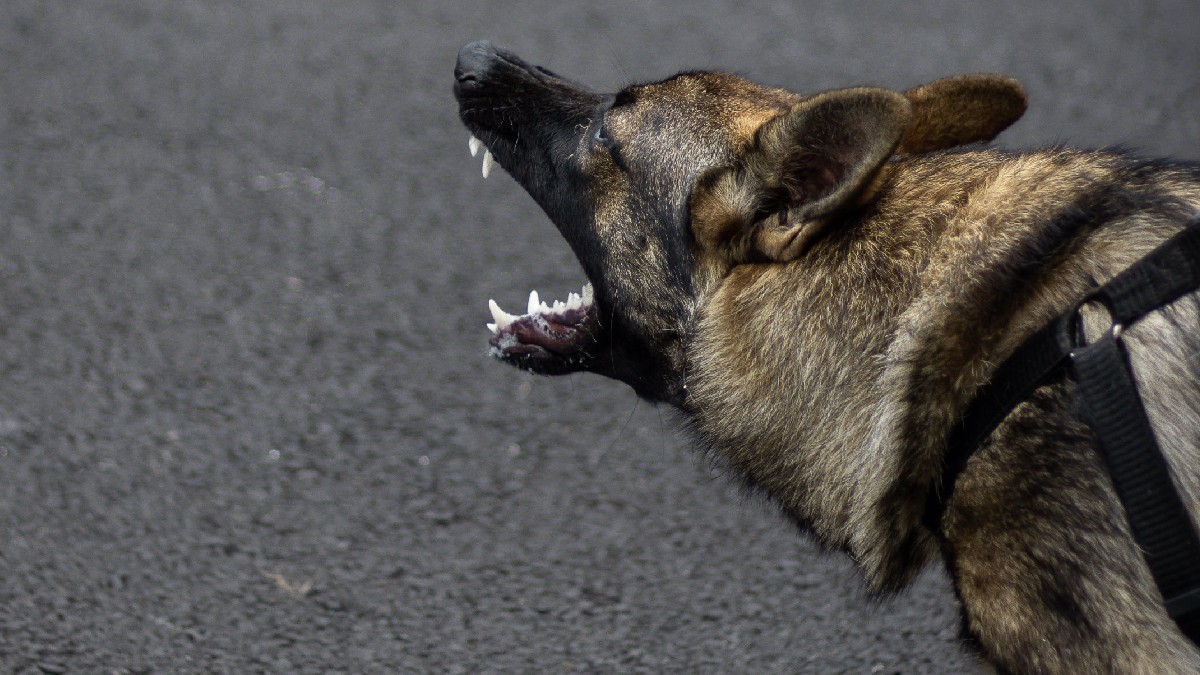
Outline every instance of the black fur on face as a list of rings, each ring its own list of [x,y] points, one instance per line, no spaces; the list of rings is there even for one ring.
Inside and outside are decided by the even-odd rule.
[[[760,121],[784,109],[791,95],[718,73],[685,73],[658,83],[631,86],[613,95],[595,93],[484,41],[465,46],[458,57],[455,90],[463,123],[545,211],[571,247],[594,289],[594,300],[583,318],[525,315],[493,338],[493,355],[523,368],[548,375],[583,370],[621,379],[647,399],[679,402],[684,374],[682,343],[695,302],[693,244],[689,227],[688,198],[699,175],[714,166],[729,162],[755,125],[734,123],[740,119]],[[754,107],[740,106],[749,87],[755,88]]]

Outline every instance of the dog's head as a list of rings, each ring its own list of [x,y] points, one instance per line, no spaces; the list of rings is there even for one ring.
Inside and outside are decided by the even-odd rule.
[[[513,317],[493,304],[492,353],[498,358],[541,374],[594,371],[628,382],[640,395],[657,400],[679,401],[684,373],[683,345],[697,301],[735,264],[785,262],[798,256],[838,215],[867,201],[881,168],[893,154],[927,152],[991,139],[1025,111],[1024,93],[1012,79],[988,75],[955,77],[902,93],[878,88],[853,88],[808,96],[760,85],[724,72],[686,72],[656,83],[633,85],[613,94],[596,93],[483,41],[461,49],[454,77],[461,118],[472,134],[472,150],[485,146],[485,177],[493,158],[531,194],[566,239],[590,280],[580,295],[547,306],[532,293],[527,313]]]

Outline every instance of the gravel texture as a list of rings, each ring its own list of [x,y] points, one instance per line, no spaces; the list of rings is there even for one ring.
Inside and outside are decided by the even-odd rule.
[[[1031,111],[999,141],[1008,146],[1124,144],[1150,154],[1200,158],[1200,9],[1193,0],[960,3],[698,1],[659,3],[291,1],[282,3],[181,0],[4,0],[0,16],[0,672],[567,673],[973,672],[980,667],[959,647],[955,601],[939,568],[894,601],[871,602],[844,556],[820,552],[767,505],[745,495],[691,452],[670,411],[638,402],[627,388],[597,377],[535,379],[486,359],[487,299],[521,308],[531,287],[552,299],[576,290],[584,278],[538,207],[502,172],[483,182],[450,93],[457,47],[483,37],[599,88],[712,66],[803,91],[867,83],[903,88],[960,72],[997,71],[1020,77],[1030,91]]]

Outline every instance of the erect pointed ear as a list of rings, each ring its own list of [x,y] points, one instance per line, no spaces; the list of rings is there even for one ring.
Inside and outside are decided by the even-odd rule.
[[[855,88],[824,93],[806,100],[760,126],[746,152],[732,165],[711,170],[700,178],[691,199],[693,231],[701,245],[735,263],[753,259],[783,261],[795,259],[820,232],[831,214],[857,203],[909,127],[911,103],[898,92],[873,88]]]
[[[946,78],[903,92],[913,105],[913,116],[911,125],[897,150],[898,154],[915,154],[946,149],[966,144],[989,141],[1020,118],[1026,110],[1027,100],[1024,89],[1016,79],[994,74],[974,74]]]

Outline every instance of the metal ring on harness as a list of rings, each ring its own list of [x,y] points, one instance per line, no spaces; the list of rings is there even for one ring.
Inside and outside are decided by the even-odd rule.
[[[1104,297],[1094,292],[1077,303],[1065,316],[1068,320],[1060,320],[1059,324],[1060,334],[1060,343],[1066,347],[1067,354],[1073,358],[1076,350],[1088,346],[1084,326],[1083,309],[1091,304],[1106,312],[1109,327],[1101,336],[1111,334],[1113,339],[1119,341],[1126,326],[1116,318],[1116,313],[1108,303]]]

